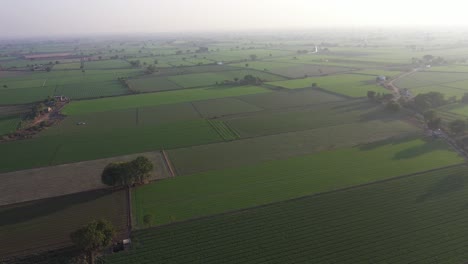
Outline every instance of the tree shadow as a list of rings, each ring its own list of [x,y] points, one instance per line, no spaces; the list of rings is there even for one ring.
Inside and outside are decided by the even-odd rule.
[[[449,194],[453,192],[459,191],[464,189],[467,180],[466,176],[458,174],[453,174],[445,177],[436,183],[426,191],[426,193],[420,196],[416,200],[416,202],[422,202],[442,196]]]
[[[404,136],[397,136],[388,138],[381,140],[368,143],[366,143],[356,146],[360,149],[358,150],[367,151],[371,150],[388,145],[393,145],[402,143],[413,140],[420,137],[413,135],[406,135]]]
[[[375,108],[379,106],[375,104],[366,100],[356,100],[351,102],[341,103],[331,108],[337,112],[342,112],[359,111],[363,111],[368,110],[371,108]]]
[[[360,115],[359,120],[361,122],[377,121],[375,120],[387,122],[390,121],[400,120],[405,117],[405,113],[403,113],[403,111],[396,112],[392,112],[387,110],[382,106],[378,106],[380,107],[376,107],[370,111],[368,111]]]
[[[49,215],[75,205],[90,202],[111,194],[112,194],[112,190],[99,190],[90,192],[75,194],[52,198],[39,200],[39,201],[28,202],[15,205],[9,205],[0,207],[0,226],[15,224],[32,220],[32,219]]]
[[[441,142],[430,142],[426,140],[425,144],[417,146],[407,148],[396,153],[395,154],[393,158],[395,160],[409,159],[412,158],[437,150],[442,150],[447,148],[446,144],[441,144]]]

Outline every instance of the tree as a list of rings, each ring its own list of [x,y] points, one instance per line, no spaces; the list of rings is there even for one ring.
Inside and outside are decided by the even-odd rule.
[[[246,62],[245,67],[249,67],[249,64],[247,63]]]
[[[443,105],[447,103],[447,102],[444,98],[444,94],[437,92],[431,92],[427,93],[419,94],[414,98],[414,105],[421,110],[425,110],[425,109],[438,107]]]
[[[400,104],[394,101],[389,101],[386,106],[387,109],[391,111],[396,112],[400,110],[401,108]]]
[[[458,135],[462,133],[466,130],[467,124],[464,120],[458,119],[457,119],[450,122],[449,127],[452,133],[453,133],[456,135]]]
[[[376,96],[376,92],[374,91],[368,91],[367,93],[367,97],[372,100],[374,100]]]
[[[437,114],[436,113],[434,110],[431,110],[424,112],[423,117],[424,115],[424,118],[426,121],[427,122],[432,120],[435,119]]]
[[[423,58],[426,62],[429,62],[433,60],[435,58],[433,56],[428,54],[429,55],[424,55]]]
[[[8,88],[8,85],[5,84],[4,86],[3,84],[3,88]]]
[[[468,93],[465,93],[462,98],[461,101],[462,103],[467,104],[468,104]]]
[[[253,54],[252,54],[249,56],[252,61],[255,61],[257,59],[257,55]]]
[[[134,160],[130,162],[129,167],[130,165],[130,170],[132,174],[133,181],[138,183],[142,183],[146,180],[150,178],[151,174],[151,170],[152,171],[154,167],[152,162],[147,158],[143,156],[139,156]]]
[[[51,67],[47,67],[45,68],[46,72],[50,72],[51,71]]]
[[[315,83],[312,83],[312,87],[317,87],[317,83],[313,82]]]
[[[151,227],[153,223],[153,216],[150,214],[146,214],[145,216],[144,214],[143,221],[144,225],[148,227]]]
[[[71,241],[75,244],[75,246],[84,252],[88,255],[88,263],[94,264],[94,255],[97,251],[102,250],[111,245],[115,234],[114,228],[110,222],[106,220],[94,220],[86,225],[70,234]]]
[[[155,72],[156,70],[156,66],[154,65],[149,65],[146,70],[146,72],[150,74]]]
[[[432,130],[436,130],[436,129],[440,128],[440,126],[442,122],[441,118],[437,118],[439,117],[435,118],[427,122],[427,124],[428,128]]]

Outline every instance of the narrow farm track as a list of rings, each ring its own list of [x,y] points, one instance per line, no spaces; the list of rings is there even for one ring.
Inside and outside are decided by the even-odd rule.
[[[392,90],[394,94],[395,98],[395,100],[397,100],[401,97],[400,88],[395,85],[395,82],[403,78],[411,75],[418,71],[418,69],[414,69],[410,71],[402,74],[391,80],[387,83],[385,84],[386,88]]]

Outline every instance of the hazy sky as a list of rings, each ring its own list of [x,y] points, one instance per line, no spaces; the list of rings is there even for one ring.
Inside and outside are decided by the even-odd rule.
[[[384,0],[261,0],[67,0],[0,0],[0,34],[4,37],[36,35],[78,34],[144,32],[212,31],[228,30],[325,27],[345,26],[350,27],[373,26],[393,26],[456,25],[468,27],[467,10],[468,4],[463,0]]]

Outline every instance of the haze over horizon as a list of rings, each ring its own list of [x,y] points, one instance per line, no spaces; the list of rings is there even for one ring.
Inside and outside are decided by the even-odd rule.
[[[20,0],[0,0],[3,11],[0,17],[0,35],[7,38],[14,37],[68,35],[84,34],[119,33],[148,33],[171,32],[204,31],[257,30],[268,29],[342,27],[393,27],[455,26],[468,27],[468,20],[464,19],[468,3],[461,3],[456,0],[448,0],[441,2],[417,0],[413,1],[395,0],[391,2],[385,1],[359,0],[352,1],[332,0],[321,2],[305,0],[281,0],[259,1],[240,0],[236,1],[220,0],[161,0],[157,1],[147,0],[44,0],[40,1]]]

